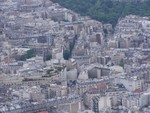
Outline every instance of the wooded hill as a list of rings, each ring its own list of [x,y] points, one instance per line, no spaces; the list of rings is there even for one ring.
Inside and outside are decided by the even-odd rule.
[[[120,17],[123,17],[130,14],[142,16],[150,16],[150,0],[149,0],[142,2],[123,2],[107,0],[52,0],[52,2],[58,3],[63,6],[76,12],[84,16],[90,16],[92,18],[105,23],[109,23],[115,26],[117,22]]]

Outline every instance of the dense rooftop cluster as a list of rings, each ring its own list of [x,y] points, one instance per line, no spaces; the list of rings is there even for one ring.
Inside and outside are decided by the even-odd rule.
[[[148,16],[142,17],[134,15],[129,15],[119,20],[114,29],[111,24],[105,24],[85,16],[81,16],[76,13],[48,0],[0,0],[0,113],[71,113],[149,113],[150,109],[150,46],[150,17]]]

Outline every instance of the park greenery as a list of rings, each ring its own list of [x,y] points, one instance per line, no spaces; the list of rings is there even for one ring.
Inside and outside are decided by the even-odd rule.
[[[58,3],[63,6],[76,12],[84,16],[89,16],[94,19],[95,19],[104,23],[109,23],[113,25],[113,28],[117,23],[118,19],[130,14],[142,16],[150,16],[150,0],[147,0],[143,2],[123,2],[108,0],[51,0],[54,2]]]
[[[35,57],[35,53],[34,49],[31,49],[29,50],[24,54],[20,56],[20,60],[22,61],[26,61],[25,60],[30,58]]]

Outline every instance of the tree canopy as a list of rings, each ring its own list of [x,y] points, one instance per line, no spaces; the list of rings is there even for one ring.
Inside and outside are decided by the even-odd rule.
[[[26,54],[22,55],[21,55],[19,60],[24,61],[27,59],[34,57],[35,57],[35,51],[33,49],[29,49],[31,50],[28,50]]]
[[[107,0],[53,0],[51,1],[56,2],[63,6],[76,12],[84,16],[90,16],[92,18],[105,23],[109,23],[113,25],[114,26],[116,25],[119,18],[130,14],[142,16],[150,16],[150,0],[149,0],[142,2],[123,2]]]
[[[69,48],[63,51],[63,56],[65,60],[67,60],[71,57],[73,49],[74,49],[75,44],[78,37],[76,34],[71,42],[70,40],[69,47]]]

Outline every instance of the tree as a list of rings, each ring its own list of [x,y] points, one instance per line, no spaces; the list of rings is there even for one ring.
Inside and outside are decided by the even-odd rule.
[[[107,29],[103,29],[104,32],[107,36],[108,32]]]
[[[68,60],[70,57],[70,51],[68,50],[64,50],[63,52],[63,56],[65,60]]]
[[[34,57],[35,57],[35,53],[34,49],[31,49],[27,51],[26,58],[28,59]]]
[[[52,56],[51,53],[49,53],[45,56],[44,57],[44,61],[46,61],[51,60]]]
[[[52,0],[52,2],[56,2],[63,6],[76,12],[84,16],[90,16],[92,18],[105,23],[109,23],[113,25],[114,28],[117,23],[118,19],[121,17],[123,17],[130,14],[144,16],[150,16],[150,0],[146,0],[143,2],[123,2],[108,0]]]
[[[119,64],[120,66],[124,68],[124,63],[123,59],[122,59]]]
[[[20,56],[19,60],[22,61],[27,61],[25,60],[33,57],[35,57],[35,53],[34,49],[31,49],[27,51],[26,54]]]
[[[70,42],[69,46],[70,52],[71,54],[74,47],[75,43],[74,42]]]
[[[21,55],[19,60],[22,61],[26,61],[26,55]]]

